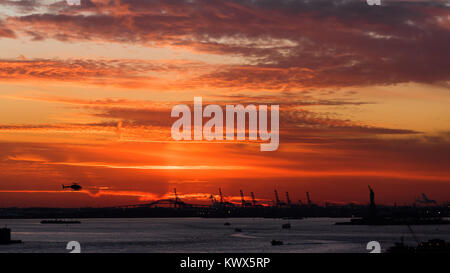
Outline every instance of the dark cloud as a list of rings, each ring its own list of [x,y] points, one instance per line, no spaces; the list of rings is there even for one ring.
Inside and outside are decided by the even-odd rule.
[[[2,21],[0,19],[0,38],[16,38],[16,35],[14,31],[5,26],[4,25]]]
[[[65,41],[80,40],[101,40],[124,43],[139,43],[147,45],[167,45],[187,47],[197,51],[244,56],[251,59],[254,65],[233,67],[210,75],[218,79],[218,84],[230,85],[237,81],[244,85],[309,86],[344,86],[382,84],[392,84],[411,81],[428,83],[449,80],[450,66],[448,62],[450,41],[449,7],[442,1],[432,2],[426,1],[409,3],[393,1],[375,9],[362,1],[185,1],[148,1],[122,0],[118,1],[85,1],[82,7],[75,7],[61,12],[20,16],[8,19],[9,24],[19,30],[25,30],[36,39],[54,38]]]
[[[40,0],[0,0],[0,6],[14,7],[18,13],[29,13],[35,11],[39,8],[43,6],[44,5],[38,1]]]
[[[418,131],[396,128],[388,128],[365,125],[349,120],[345,120],[333,117],[333,113],[324,114],[304,109],[310,106],[337,106],[341,107],[368,104],[364,102],[356,102],[337,100],[303,100],[297,97],[287,97],[287,98],[271,96],[248,97],[238,96],[218,96],[218,99],[228,98],[228,100],[214,100],[215,104],[221,105],[224,112],[226,104],[241,104],[245,105],[252,104],[258,105],[263,104],[268,105],[277,104],[281,105],[280,112],[280,134],[283,141],[288,143],[309,141],[317,136],[327,136],[329,142],[334,137],[339,138],[349,136],[359,137],[363,135],[370,137],[377,135],[399,135],[418,134]],[[176,118],[171,117],[171,107],[177,104],[186,104],[193,110],[192,101],[182,101],[167,103],[157,103],[149,101],[136,101],[121,99],[87,100],[57,97],[35,99],[39,101],[55,102],[72,105],[71,107],[83,109],[86,115],[104,119],[103,122],[75,124],[77,123],[26,125],[0,125],[0,131],[72,131],[106,130],[111,131],[116,129],[120,120],[122,129],[150,129],[154,127],[164,129],[165,134],[155,136],[170,139],[169,130]],[[147,138],[153,139],[154,135]],[[205,122],[209,118],[203,118]],[[34,98],[23,98],[28,100]]]
[[[131,77],[140,77],[143,73],[164,71],[171,70],[178,68],[174,65],[137,60],[94,60],[72,59],[68,60],[50,59],[16,60],[10,60],[0,59],[0,67],[2,68],[0,72],[0,78],[19,78],[24,77],[60,80],[66,80],[94,78],[111,77],[116,77],[121,76],[122,78]]]
[[[31,59],[27,60],[19,59],[0,59],[0,81],[7,81],[39,80],[54,81],[67,81],[95,85],[109,85],[118,87],[131,88],[158,87],[161,89],[168,88],[170,77],[174,73],[180,73],[188,76],[187,67],[194,72],[208,66],[199,62],[177,61],[173,62],[151,61],[132,59],[106,59],[102,60],[86,59]],[[183,87],[185,82],[173,82],[172,88],[178,88]]]
[[[397,129],[372,126],[361,124],[348,120],[344,120],[306,110],[302,107],[313,106],[322,106],[337,105],[339,106],[364,104],[364,102],[349,102],[336,100],[334,101],[304,101],[298,100],[294,103],[284,103],[279,100],[273,100],[269,102],[264,102],[254,103],[250,101],[240,101],[226,102],[231,103],[248,105],[252,103],[256,105],[265,104],[280,104],[280,134],[284,142],[301,142],[307,137],[326,135],[338,137],[344,137],[350,135],[358,137],[362,135],[370,136],[377,135],[399,135],[418,134],[418,131],[396,128]],[[99,105],[88,109],[93,109],[97,111],[94,116],[108,119],[121,120],[124,128],[128,127],[155,126],[165,128],[170,127],[176,119],[170,117],[171,107],[147,108],[131,107],[106,107]],[[173,102],[172,106],[178,104],[186,104],[193,110],[192,102]],[[225,102],[215,102],[225,111]],[[204,122],[208,119],[204,117]]]

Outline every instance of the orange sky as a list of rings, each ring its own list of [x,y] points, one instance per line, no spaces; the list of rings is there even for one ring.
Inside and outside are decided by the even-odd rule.
[[[274,188],[282,194],[288,190],[292,200],[305,200],[305,192],[309,191],[314,202],[348,202],[367,203],[367,183],[375,189],[378,201],[385,204],[412,202],[422,192],[441,203],[450,200],[450,51],[450,7],[443,1],[417,1],[413,4],[402,1],[385,1],[382,7],[369,7],[362,1],[293,1],[213,1],[201,0],[181,2],[124,0],[82,0],[82,6],[69,6],[63,1],[0,0],[0,206],[56,206],[67,207],[125,205],[170,197],[175,186],[183,200],[192,203],[204,203],[221,188],[230,201],[237,201],[240,188],[247,196],[253,191],[261,202],[272,202]],[[203,104],[280,104],[280,145],[278,151],[261,153],[258,142],[176,142],[170,137],[170,127],[176,119],[170,117],[170,108],[179,103],[192,105],[194,96],[203,96]],[[82,192],[63,192],[60,185],[75,182],[85,186]]]

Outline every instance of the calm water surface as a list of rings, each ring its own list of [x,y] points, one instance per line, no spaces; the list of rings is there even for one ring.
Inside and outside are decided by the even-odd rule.
[[[409,229],[405,226],[337,226],[333,224],[338,221],[347,221],[348,219],[315,218],[296,220],[245,218],[211,219],[197,218],[141,218],[137,219],[80,219],[83,224],[61,225],[41,225],[39,219],[13,220],[0,219],[0,227],[6,225],[12,229],[12,238],[23,240],[23,244],[7,245],[0,245],[0,252],[68,252],[65,245],[70,241],[78,241],[81,245],[82,252],[192,252],[255,252],[259,253],[270,252],[368,252],[365,245],[370,241],[380,241],[383,250],[392,245],[403,236],[406,243],[414,245],[415,241]],[[450,242],[450,225],[442,226],[411,226],[417,238],[422,241],[435,238],[445,239]],[[274,239],[284,241],[284,246],[272,246],[270,242]],[[280,228],[283,223],[290,223],[292,227],[288,230]],[[241,228],[243,232],[236,232],[234,228]],[[230,222],[231,226],[225,226],[224,222]]]

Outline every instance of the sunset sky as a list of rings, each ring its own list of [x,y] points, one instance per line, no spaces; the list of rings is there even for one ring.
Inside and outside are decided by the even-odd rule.
[[[368,203],[368,183],[374,188],[378,204],[411,203],[423,192],[440,203],[450,200],[450,1],[406,1],[382,0],[382,6],[368,6],[365,0],[297,0],[196,0],[174,1],[132,0],[81,0],[81,6],[74,6],[58,0],[0,0],[0,207],[19,206],[77,207],[137,204],[170,197],[175,187],[183,201],[197,204],[209,202],[209,194],[218,194],[219,186],[230,201],[239,201],[239,189],[248,197],[252,191],[262,203],[270,203],[276,188],[282,198],[288,190],[293,201],[304,200],[308,190],[314,203]],[[204,105],[211,104],[280,104],[280,146],[276,152],[260,152],[259,143],[244,141],[174,141],[170,135],[173,122],[169,112],[177,104],[192,105],[194,96],[202,96]],[[79,192],[63,191],[60,185],[77,182],[85,188]]]

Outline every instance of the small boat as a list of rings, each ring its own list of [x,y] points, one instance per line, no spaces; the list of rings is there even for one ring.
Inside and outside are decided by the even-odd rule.
[[[39,223],[44,224],[81,224],[81,221],[75,220],[65,220],[56,219],[52,220],[43,220]]]
[[[232,225],[228,222],[225,222],[224,224],[225,226],[229,226]]]
[[[284,224],[282,225],[282,229],[290,229],[291,228],[291,224],[289,223]]]
[[[235,232],[242,232],[242,229],[240,228],[235,228]]]
[[[271,244],[272,246],[283,245],[283,241],[273,240],[272,239]]]

